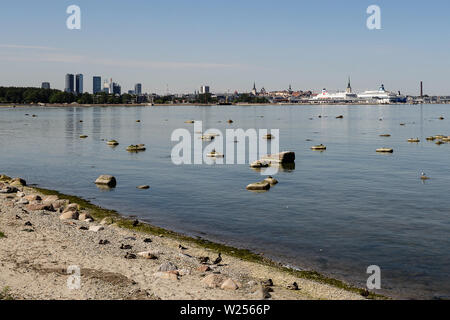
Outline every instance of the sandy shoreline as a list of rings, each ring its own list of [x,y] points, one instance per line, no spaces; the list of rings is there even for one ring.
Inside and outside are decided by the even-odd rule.
[[[339,281],[322,277],[314,273],[303,273],[286,269],[244,250],[236,249],[181,235],[143,223],[133,226],[133,221],[120,216],[116,212],[99,208],[79,198],[67,196],[46,190],[22,186],[19,180],[14,182],[4,177],[0,182],[0,191],[9,189],[10,193],[0,193],[0,293],[0,298],[10,297],[17,299],[182,299],[190,300],[221,299],[239,300],[280,299],[284,300],[327,299],[364,299],[360,289],[351,287]],[[78,266],[81,271],[81,288],[69,290],[67,283],[70,276],[67,272],[68,266]],[[74,208],[83,220],[83,214],[92,216],[93,221],[60,220],[61,211],[69,212]],[[207,256],[211,259],[203,265],[198,258]],[[222,251],[222,261],[217,264],[212,263],[217,257]],[[142,252],[155,259],[149,259],[139,256]],[[299,290],[291,290],[294,282],[298,284]],[[267,286],[268,279],[273,280],[273,286]],[[108,240],[109,244],[100,244],[101,240]],[[70,206],[68,202],[79,204]],[[61,206],[56,211],[52,208]]]

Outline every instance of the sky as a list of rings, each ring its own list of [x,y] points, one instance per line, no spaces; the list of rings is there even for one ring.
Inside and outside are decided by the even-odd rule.
[[[83,73],[85,91],[92,92],[92,76],[99,75],[104,79],[111,78],[122,86],[122,92],[134,88],[134,83],[142,83],[144,92],[164,94],[193,92],[203,85],[210,85],[212,92],[249,92],[255,82],[258,89],[264,86],[266,90],[286,89],[290,84],[294,90],[312,90],[317,93],[323,88],[333,91],[345,89],[349,75],[354,90],[361,91],[378,88],[382,82],[388,90],[419,95],[419,82],[424,81],[425,93],[432,95],[450,95],[450,18],[450,0],[419,1],[415,0],[324,0],[320,1],[284,0],[222,0],[107,0],[16,0],[3,2],[0,8],[0,86],[40,86],[42,81],[49,81],[52,88],[63,89],[65,73]],[[366,25],[368,6],[376,4],[381,8],[381,30],[369,30]],[[65,11],[72,4],[81,8],[81,30],[69,30],[65,24],[69,15]]]

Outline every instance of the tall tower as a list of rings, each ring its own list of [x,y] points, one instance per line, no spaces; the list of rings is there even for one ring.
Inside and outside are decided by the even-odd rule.
[[[352,89],[351,85],[350,76],[348,79],[348,83],[346,91],[346,93],[352,93]]]
[[[253,88],[251,92],[253,96],[254,94],[256,97],[257,94],[256,83],[254,82]]]
[[[65,79],[65,92],[72,93],[74,92],[74,75],[72,74],[66,74]]]
[[[136,95],[140,96],[142,93],[142,85],[141,83],[137,83],[136,85],[135,83],[135,90],[134,90]]]
[[[93,94],[95,94],[101,92],[102,88],[101,87],[101,77],[99,76],[94,76],[93,79]]]
[[[83,94],[83,75],[81,74],[76,74],[76,78],[75,76],[76,81],[75,82],[76,86],[75,90],[77,94]]]
[[[423,98],[423,81],[421,81],[420,84],[420,97]]]

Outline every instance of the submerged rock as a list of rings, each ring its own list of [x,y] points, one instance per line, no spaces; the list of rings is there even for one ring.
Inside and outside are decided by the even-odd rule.
[[[139,189],[148,189],[151,187],[148,185],[142,185],[137,187]]]

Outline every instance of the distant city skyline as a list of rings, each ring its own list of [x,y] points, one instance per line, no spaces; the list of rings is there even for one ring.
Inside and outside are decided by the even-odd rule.
[[[448,32],[450,24],[447,14],[450,9],[450,2],[443,0],[435,0],[433,4],[403,0],[393,1],[381,0],[376,2],[382,13],[382,30],[369,30],[366,26],[366,9],[373,1],[349,0],[344,4],[329,0],[318,2],[252,0],[219,2],[200,0],[189,2],[179,0],[153,1],[135,0],[121,6],[105,6],[105,2],[80,0],[76,3],[82,10],[82,30],[68,30],[65,25],[67,7],[71,1],[39,2],[18,0],[3,4],[0,14],[1,37],[0,44],[0,86],[29,86],[40,87],[42,82],[49,82],[52,88],[65,90],[64,74],[84,74],[83,91],[93,93],[93,75],[105,79],[113,78],[121,85],[122,91],[136,90],[135,84],[142,83],[142,92],[162,94],[193,92],[205,84],[211,87],[211,92],[251,92],[254,80],[258,89],[264,87],[267,91],[286,89],[291,83],[293,90],[311,90],[319,93],[324,87],[330,91],[345,90],[348,76],[351,76],[354,91],[376,90],[382,82],[388,90],[413,95],[420,95],[419,81],[424,82],[424,95],[450,95],[450,84],[448,77],[450,70]]]

